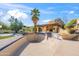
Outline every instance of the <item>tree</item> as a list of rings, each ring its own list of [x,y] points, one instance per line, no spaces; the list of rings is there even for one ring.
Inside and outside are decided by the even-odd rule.
[[[64,25],[65,29],[67,29],[70,33],[74,33],[76,29],[75,28],[77,19],[74,19],[70,21],[66,24],[65,23],[65,27]]]
[[[64,23],[61,18],[57,18],[56,20],[55,18],[55,22],[61,23],[59,24],[63,27],[61,28],[64,28]]]
[[[37,23],[39,19],[40,13],[38,9],[34,8],[35,9],[31,10],[32,20],[34,24],[34,32],[36,32],[36,29]]]
[[[23,24],[23,23],[16,18],[15,19],[12,15],[11,18],[9,20],[11,24],[10,25],[11,30],[15,31],[16,34],[21,28],[22,30]]]
[[[0,21],[0,26],[2,26],[3,31],[5,28],[5,30],[9,29],[9,26],[6,24]]]
[[[65,27],[74,26],[72,25],[76,24],[77,19],[74,19],[70,21],[65,25]]]

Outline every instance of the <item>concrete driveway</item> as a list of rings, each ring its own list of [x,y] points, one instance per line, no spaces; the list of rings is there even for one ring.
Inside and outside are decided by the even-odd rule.
[[[79,56],[79,41],[73,41],[65,40],[61,39],[61,40],[54,37],[52,37],[47,40],[47,39],[46,35],[45,38],[42,42],[38,43],[30,43],[23,51],[20,55],[21,56]]]
[[[61,41],[59,40],[55,40],[55,38],[49,38],[48,40],[46,35],[45,38],[42,42],[38,43],[30,43],[23,51],[20,55],[23,56],[52,56],[55,52],[55,51],[59,46],[61,43]]]

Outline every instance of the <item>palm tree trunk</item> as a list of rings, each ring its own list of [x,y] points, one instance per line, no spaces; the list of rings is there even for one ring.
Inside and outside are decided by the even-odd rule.
[[[37,32],[36,25],[35,23],[34,25],[34,32],[36,33]]]

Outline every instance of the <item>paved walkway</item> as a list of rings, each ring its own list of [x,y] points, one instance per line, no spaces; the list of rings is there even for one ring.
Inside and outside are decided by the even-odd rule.
[[[30,43],[23,51],[20,55],[21,56],[56,56],[56,55],[61,56],[65,56],[69,55],[67,56],[72,55],[70,56],[75,55],[77,56],[78,55],[79,57],[79,41],[72,41],[62,40],[52,37],[54,38],[49,38],[47,41],[46,37],[47,39],[46,35],[45,38],[42,42],[38,43]]]
[[[9,44],[18,39],[22,37],[23,36],[18,34],[16,35],[15,36],[11,38],[5,39],[0,40],[0,49]]]

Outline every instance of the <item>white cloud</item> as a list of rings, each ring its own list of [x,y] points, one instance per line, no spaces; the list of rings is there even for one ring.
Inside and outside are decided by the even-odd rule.
[[[54,11],[42,10],[40,10],[40,13],[47,14],[53,14],[54,12]]]
[[[68,10],[64,10],[59,13],[69,13],[69,11]]]
[[[55,8],[51,7],[48,7],[47,10],[53,10]]]
[[[30,7],[20,4],[0,4],[0,11],[2,8],[2,12],[5,11],[5,13],[2,13],[5,15],[1,17],[3,18],[1,18],[3,22],[9,23],[8,22],[8,18],[9,20],[10,16],[14,16],[15,18],[19,18],[21,20],[22,18],[22,21],[25,25],[27,22],[27,20],[31,18],[29,15],[31,11],[31,10],[34,8]],[[47,10],[41,9],[39,9],[40,13],[45,14],[51,14],[55,12],[50,10],[45,9]],[[45,23],[49,21],[50,20],[44,20],[40,22]],[[31,22],[29,25],[33,25]],[[0,13],[1,15],[3,14],[1,13]],[[49,7],[49,9],[50,9],[50,8]],[[28,19],[28,17],[29,17],[29,18]]]
[[[0,18],[2,22],[3,20],[4,24],[6,21],[6,24],[9,24],[9,19],[11,16],[15,16],[14,17],[19,19],[20,20],[21,20],[25,25],[27,21],[25,20],[28,20],[30,18],[29,14],[26,13],[29,13],[32,8],[27,6],[25,6],[21,4],[0,4]],[[28,17],[29,17],[29,18],[28,19]]]
[[[48,20],[43,20],[42,22],[46,23],[52,20],[50,19],[46,19]]]
[[[27,14],[20,11],[21,10],[15,9],[17,10],[10,10],[7,12],[10,16],[14,16],[16,18],[21,18],[25,19],[29,17],[28,16]]]
[[[0,15],[0,16],[4,14],[3,13],[1,10]]]
[[[33,8],[20,4],[8,4],[4,3],[6,4],[2,3],[1,5],[0,3],[0,11],[1,9],[5,11],[16,9],[22,10],[23,12],[30,13],[30,10],[34,9]]]
[[[7,25],[11,24],[9,22],[10,15],[5,15],[5,16],[0,19],[0,20],[6,24]]]
[[[74,6],[73,9],[77,9],[75,10],[79,9],[79,7],[78,6]]]
[[[20,9],[33,9],[31,7],[25,6],[21,4],[9,4],[11,3],[7,4],[6,3],[4,4],[0,4],[0,8],[9,9],[17,9],[15,8]]]
[[[9,24],[9,18],[12,16],[16,17],[14,18],[19,18],[17,19],[23,21],[22,22],[28,18],[28,14],[25,13],[17,9],[15,10],[10,10],[6,12],[4,16],[1,17],[1,21],[5,23],[5,21],[7,25],[8,24],[9,26],[10,22]],[[23,20],[21,20],[21,19],[22,19]]]
[[[0,4],[0,8],[7,10],[17,9],[22,10],[24,10],[22,11],[28,13],[29,12],[33,9],[35,8],[30,7],[20,4],[9,4],[11,3],[7,4],[6,3],[4,4]],[[54,13],[54,11],[48,10],[49,9],[53,9],[51,7],[47,9],[45,10],[40,9],[40,12],[44,14],[50,14]]]
[[[38,22],[39,25],[43,24],[47,24],[48,22],[52,20],[53,19],[44,19],[41,21],[40,19]]]
[[[70,11],[69,14],[74,14],[76,12],[74,11]]]
[[[14,8],[21,9],[26,12],[30,12],[30,10],[34,9],[34,8],[26,6],[19,4],[4,4],[10,8]],[[40,9],[39,11],[44,14],[50,14],[54,13],[54,11],[48,10],[49,9],[54,9],[51,7],[47,9],[45,10]]]

